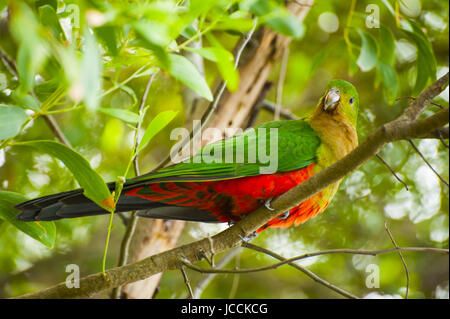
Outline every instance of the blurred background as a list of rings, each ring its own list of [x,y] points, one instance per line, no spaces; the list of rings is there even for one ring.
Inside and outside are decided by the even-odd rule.
[[[259,17],[258,28],[269,28],[293,38],[290,45],[281,97],[277,88],[284,59],[277,60],[268,80],[273,84],[264,99],[278,103],[299,117],[305,117],[313,109],[330,79],[342,78],[354,83],[360,95],[359,137],[361,141],[378,126],[399,116],[408,104],[408,96],[415,96],[435,78],[448,72],[449,46],[448,20],[449,2],[439,0],[404,0],[314,1],[302,24],[290,23],[283,1],[218,1],[215,5],[206,1],[202,10],[198,1],[4,1],[0,2],[0,46],[2,54],[19,63],[19,77],[12,75],[6,62],[0,64],[0,104],[21,106],[29,117],[34,113],[32,100],[45,101],[59,89],[62,93],[49,109],[74,149],[81,154],[106,181],[114,181],[125,172],[133,146],[134,124],[102,112],[98,108],[119,108],[136,113],[150,74],[162,67],[164,57],[158,56],[159,47],[149,46],[169,38],[170,45],[160,45],[168,51],[183,53],[179,46],[191,37],[189,25],[198,25],[193,35],[201,33],[204,46],[220,47],[230,52],[242,35],[252,29],[252,15]],[[364,249],[381,249],[394,247],[383,226],[386,220],[398,246],[449,248],[449,188],[438,179],[406,140],[387,145],[380,154],[408,186],[408,191],[376,157],[344,179],[339,191],[326,211],[302,225],[288,229],[268,229],[252,241],[287,258],[309,252],[341,248]],[[82,276],[100,272],[108,224],[108,216],[56,221],[56,241],[51,249],[22,232],[8,222],[0,220],[0,298],[11,297],[45,288],[65,280],[67,264],[79,264]],[[305,259],[299,263],[328,281],[360,297],[403,298],[406,290],[405,270],[398,253],[375,256],[334,254]],[[259,273],[216,275],[203,292],[201,298],[341,298],[338,294],[315,282],[294,268],[284,267]],[[71,173],[60,161],[41,151],[29,148],[4,145],[0,152],[0,190],[15,192],[31,198],[68,190],[78,187]],[[143,129],[159,113],[166,110],[179,111],[174,120],[154,138],[140,156],[140,172],[150,172],[164,159],[175,142],[169,139],[172,128],[191,125],[191,106],[183,104],[183,82],[165,70],[157,73],[150,89]],[[403,252],[410,278],[409,298],[449,298],[448,256],[429,252]],[[443,179],[449,181],[448,148],[438,139],[423,139],[414,142]],[[180,271],[169,271],[163,274],[156,298],[185,298],[188,294]],[[276,262],[273,258],[241,247],[225,267],[258,267]],[[19,141],[55,138],[43,117],[37,117],[13,138]],[[226,225],[187,223],[177,245],[191,242],[225,229]],[[106,267],[116,266],[121,242],[126,228],[120,218],[115,218]],[[134,22],[137,18],[158,22],[160,39],[140,37]],[[222,63],[204,59],[205,80],[211,88],[218,77],[225,77]],[[378,265],[380,273],[380,288],[367,288],[366,282],[369,264]],[[262,109],[254,124],[273,120],[275,114]],[[367,28],[368,18],[378,12],[380,28]],[[448,87],[434,102],[448,108]],[[86,81],[101,85],[90,100]],[[203,278],[201,274],[187,271],[193,287]],[[281,9],[280,16],[288,22],[278,25],[270,18]],[[424,112],[424,116],[434,114],[440,107],[431,104]],[[269,12],[260,12],[258,3],[267,3]],[[94,50],[89,49],[89,36],[93,42]],[[31,71],[32,75],[28,86],[26,77]],[[97,76],[97,83],[85,80]],[[59,25],[63,32],[54,34]],[[106,292],[95,297],[107,298]],[[96,57],[100,64],[90,64]],[[72,15],[79,12],[78,21]]]

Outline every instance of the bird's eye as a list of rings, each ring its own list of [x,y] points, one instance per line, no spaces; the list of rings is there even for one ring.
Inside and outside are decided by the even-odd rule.
[[[353,104],[354,100],[354,99],[352,96],[349,101],[350,104]]]

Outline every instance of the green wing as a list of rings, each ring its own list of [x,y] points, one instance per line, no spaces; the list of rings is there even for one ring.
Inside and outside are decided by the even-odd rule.
[[[206,145],[186,162],[182,162],[136,178],[128,181],[133,184],[148,181],[200,181],[228,179],[296,170],[307,166],[315,161],[318,148],[321,142],[319,138],[307,122],[300,120],[284,120],[265,123],[235,136]]]

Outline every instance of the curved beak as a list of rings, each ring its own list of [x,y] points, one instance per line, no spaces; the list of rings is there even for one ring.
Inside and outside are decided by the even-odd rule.
[[[325,111],[332,110],[334,110],[336,107],[340,99],[340,91],[337,89],[333,88],[329,90],[324,99],[324,106],[323,106]]]

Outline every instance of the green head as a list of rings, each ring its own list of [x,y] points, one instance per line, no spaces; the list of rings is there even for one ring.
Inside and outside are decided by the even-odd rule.
[[[322,109],[322,111],[331,114],[340,114],[344,116],[351,122],[354,127],[356,127],[356,125],[359,107],[359,97],[357,92],[354,86],[350,83],[346,81],[337,79],[329,82],[327,86],[327,90],[321,100],[319,105]]]

